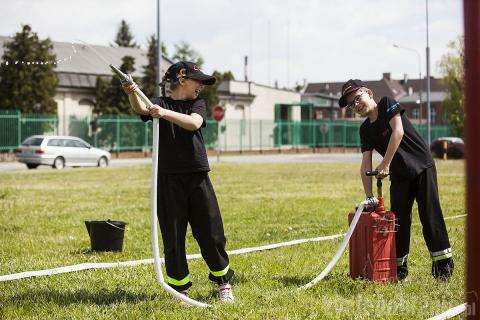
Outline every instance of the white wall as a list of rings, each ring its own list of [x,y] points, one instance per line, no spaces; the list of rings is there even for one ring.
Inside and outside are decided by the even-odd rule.
[[[227,83],[222,84],[222,89],[227,90],[231,93],[220,99],[220,104],[225,107],[225,118],[221,123],[226,129],[220,135],[220,146],[222,150],[226,150],[228,144],[228,150],[249,150],[268,149],[274,147],[274,135],[275,104],[282,103],[298,103],[301,99],[300,93],[240,81],[230,81]],[[292,120],[300,121],[300,108],[293,108],[292,116]],[[253,99],[246,96],[249,92],[249,84],[250,86],[250,94],[254,96]]]
[[[57,103],[58,126],[58,130],[57,134],[62,135],[69,135],[69,120],[70,116],[75,116],[78,118],[82,118],[91,117],[93,109],[93,104],[87,102],[89,101],[93,102],[95,100],[95,96],[91,94],[85,93],[80,93],[65,91],[61,92],[58,92],[54,98]]]

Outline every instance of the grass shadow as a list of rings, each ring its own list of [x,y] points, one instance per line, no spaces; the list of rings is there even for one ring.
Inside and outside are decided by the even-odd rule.
[[[60,306],[66,306],[79,303],[86,304],[94,304],[100,306],[107,306],[122,303],[129,303],[133,304],[142,302],[146,300],[153,300],[158,299],[158,295],[154,294],[136,293],[126,291],[120,288],[113,290],[107,290],[103,289],[99,290],[88,290],[84,289],[73,291],[47,290],[35,290],[13,296],[9,299],[4,301],[4,305],[16,305],[20,306],[31,303],[37,303],[41,304],[48,303],[54,303]]]
[[[305,277],[293,276],[274,276],[273,279],[281,283],[283,283],[284,286],[289,287],[300,287],[306,284],[313,279],[303,276]]]
[[[70,252],[70,254],[75,255],[79,255],[92,254],[93,252],[90,247],[86,247],[84,248],[76,249]]]

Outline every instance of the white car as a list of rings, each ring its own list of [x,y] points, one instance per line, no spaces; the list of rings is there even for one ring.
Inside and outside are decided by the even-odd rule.
[[[111,158],[111,154],[107,151],[93,147],[82,139],[71,136],[54,136],[36,135],[28,138],[16,149],[16,157],[19,162],[25,163],[29,169],[34,169],[41,165],[48,165],[58,169],[62,169],[66,166],[80,167],[81,166],[90,166],[107,167]]]

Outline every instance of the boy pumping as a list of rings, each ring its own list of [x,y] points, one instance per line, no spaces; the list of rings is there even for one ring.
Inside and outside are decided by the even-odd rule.
[[[372,151],[375,150],[384,157],[376,169],[378,173],[377,178],[383,178],[390,174],[391,183],[390,194],[391,210],[395,213],[399,224],[399,228],[396,237],[397,272],[399,280],[403,280],[408,274],[408,266],[407,261],[409,252],[413,201],[417,201],[420,220],[423,228],[423,235],[432,259],[432,273],[433,277],[448,281],[453,272],[454,266],[449,240],[439,200],[436,169],[434,161],[428,147],[406,116],[403,108],[396,100],[384,96],[377,105],[374,99],[374,93],[364,85],[363,81],[356,79],[351,79],[342,86],[342,95],[339,101],[340,108],[345,107],[366,118],[360,128],[360,134],[362,158],[360,173],[365,193],[368,198],[373,197],[371,177],[366,176],[364,172],[372,170]]]

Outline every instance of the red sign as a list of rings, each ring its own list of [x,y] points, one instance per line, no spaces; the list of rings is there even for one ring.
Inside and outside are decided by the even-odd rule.
[[[225,113],[225,109],[221,106],[217,105],[219,106],[215,106],[212,110],[212,115],[215,121],[220,122],[224,117]]]

